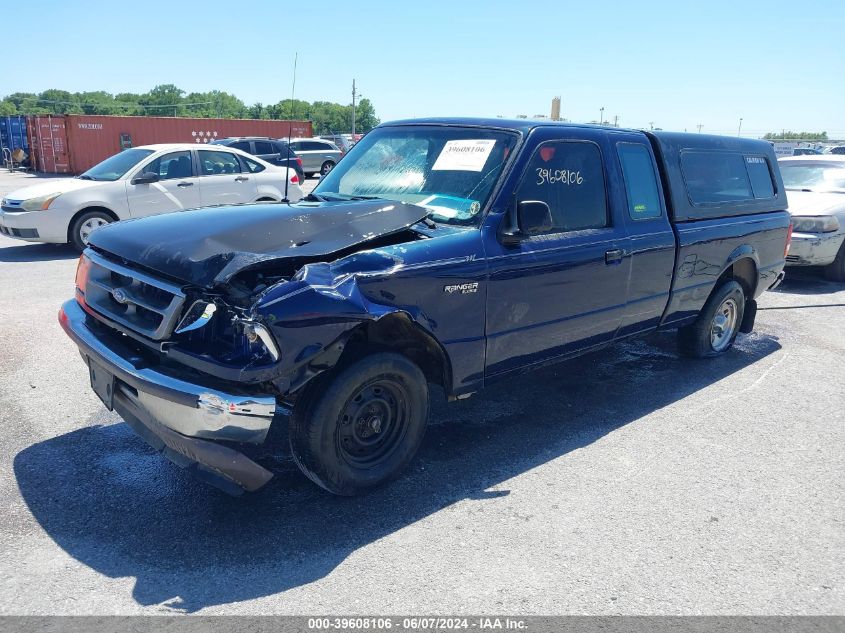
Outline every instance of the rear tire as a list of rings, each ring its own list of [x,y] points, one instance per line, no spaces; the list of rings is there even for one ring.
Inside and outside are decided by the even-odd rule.
[[[88,238],[91,232],[97,228],[113,222],[114,220],[111,216],[102,211],[91,211],[82,214],[74,221],[69,231],[69,242],[74,249],[81,253],[87,246]]]
[[[832,280],[832,281],[845,282],[845,241],[841,246],[834,261],[832,263],[825,267],[824,271],[826,278]]]
[[[324,177],[325,176],[332,171],[336,164],[332,161],[326,161],[321,165],[320,175]]]
[[[400,354],[386,352],[369,355],[337,372],[333,371],[312,381],[298,399],[291,415],[289,429],[291,451],[295,461],[304,474],[317,484],[333,494],[348,496],[357,494],[393,479],[410,463],[420,446],[426,429],[428,413],[428,388],[425,376],[418,366]]]
[[[728,351],[733,345],[743,320],[746,300],[743,288],[737,281],[726,281],[711,294],[694,323],[679,329],[678,336],[678,345],[680,353],[686,356],[701,358],[718,356]]]

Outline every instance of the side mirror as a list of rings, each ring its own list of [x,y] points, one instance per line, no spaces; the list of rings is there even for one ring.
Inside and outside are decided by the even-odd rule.
[[[540,201],[521,201],[516,204],[516,217],[514,223],[513,212],[511,212],[510,227],[501,232],[501,242],[506,245],[514,245],[524,238],[548,232],[554,227],[550,208],[547,203]]]
[[[143,172],[132,179],[130,184],[136,185],[139,184],[149,184],[157,182],[161,179],[158,173],[152,172]]]

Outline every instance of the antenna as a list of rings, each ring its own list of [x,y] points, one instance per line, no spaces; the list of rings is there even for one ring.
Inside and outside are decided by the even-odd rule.
[[[287,149],[287,170],[291,170],[290,165],[291,152],[290,147],[292,132],[293,111],[296,79],[296,72],[298,57],[298,53],[296,51],[293,70],[293,78],[290,105],[290,113]],[[290,203],[288,193],[290,177],[286,171],[284,198],[281,202]]]

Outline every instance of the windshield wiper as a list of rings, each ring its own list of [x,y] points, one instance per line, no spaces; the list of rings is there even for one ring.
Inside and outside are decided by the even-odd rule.
[[[85,180],[95,180],[92,176],[85,174],[81,174],[83,175],[79,175],[77,178]]]
[[[306,201],[323,202],[328,200],[312,192],[307,195],[300,200]]]

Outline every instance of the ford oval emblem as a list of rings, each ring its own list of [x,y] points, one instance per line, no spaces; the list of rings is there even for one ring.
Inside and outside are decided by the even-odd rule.
[[[127,301],[127,296],[123,289],[117,288],[112,291],[111,295],[115,301],[121,304],[125,304]]]

